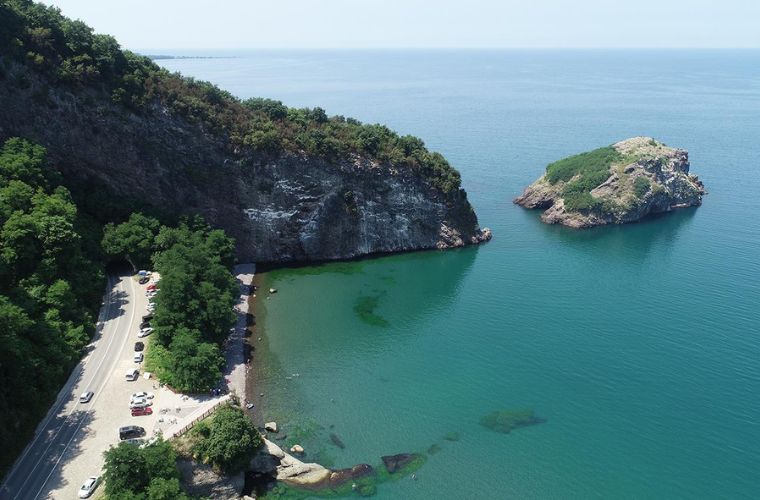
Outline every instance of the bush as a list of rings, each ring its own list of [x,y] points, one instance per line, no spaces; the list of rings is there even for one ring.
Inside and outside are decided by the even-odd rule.
[[[614,162],[622,160],[622,156],[613,146],[609,146],[572,156],[549,164],[546,169],[546,178],[552,185],[559,181],[568,181],[578,174],[585,175],[594,175],[598,176],[607,171]]]
[[[189,498],[179,487],[179,471],[176,465],[176,455],[170,443],[160,439],[154,443],[143,448],[130,444],[122,442],[104,453],[105,459],[104,475],[106,496],[110,498],[135,498],[151,500],[175,499],[184,500]]]
[[[219,408],[209,420],[195,427],[193,432],[197,439],[191,450],[196,459],[204,463],[209,463],[219,470],[225,473],[235,473],[244,469],[248,464],[253,453],[261,447],[263,443],[261,436],[251,421],[239,407],[226,405]]]
[[[649,191],[651,186],[651,182],[648,178],[640,176],[635,179],[634,184],[634,193],[639,199],[644,197]]]

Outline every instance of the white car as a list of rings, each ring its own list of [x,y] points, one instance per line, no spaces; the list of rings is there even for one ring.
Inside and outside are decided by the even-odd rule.
[[[152,401],[147,400],[147,399],[142,398],[140,399],[132,400],[129,405],[130,409],[139,408],[143,408],[148,407],[152,405]]]
[[[142,338],[147,336],[151,334],[153,332],[153,328],[152,327],[148,327],[141,330],[140,331],[138,334],[138,338]]]
[[[97,476],[93,476],[87,478],[80,488],[78,494],[79,498],[89,498],[97,487],[99,483],[99,479]]]
[[[86,403],[90,402],[94,394],[92,391],[87,391],[80,395],[79,400],[80,403]]]
[[[137,392],[132,394],[131,399],[133,400],[138,398],[153,399],[155,394],[150,392],[146,392],[142,391],[144,392]]]

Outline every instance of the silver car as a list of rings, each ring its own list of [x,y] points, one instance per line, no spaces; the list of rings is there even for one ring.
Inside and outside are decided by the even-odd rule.
[[[78,494],[79,498],[89,498],[97,487],[99,483],[99,479],[97,476],[93,476],[87,478],[80,488]]]

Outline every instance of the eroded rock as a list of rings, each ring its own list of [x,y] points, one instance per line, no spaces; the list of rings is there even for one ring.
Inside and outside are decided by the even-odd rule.
[[[584,228],[607,224],[619,224],[638,221],[649,215],[701,204],[705,191],[702,183],[697,176],[689,173],[690,166],[687,151],[668,147],[650,137],[634,137],[617,143],[611,146],[565,159],[550,165],[546,173],[523,191],[513,202],[527,208],[545,209],[541,217],[542,221],[551,224],[561,224],[575,228]],[[567,168],[568,176],[552,175],[552,167],[564,162],[566,166],[575,158],[578,168]],[[603,155],[605,163],[598,163]],[[598,169],[591,165],[602,165]]]

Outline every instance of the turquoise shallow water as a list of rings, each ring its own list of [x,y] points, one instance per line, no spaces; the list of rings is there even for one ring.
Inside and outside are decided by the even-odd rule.
[[[235,59],[161,60],[162,65],[216,83],[242,97],[269,96],[294,106],[314,105],[420,136],[459,168],[482,225],[493,228],[494,241],[478,248],[413,254],[268,273],[265,280],[280,292],[266,301],[265,334],[259,353],[266,417],[275,419],[316,458],[336,466],[379,462],[379,455],[441,447],[412,478],[380,485],[377,498],[757,498],[760,494],[760,227],[756,206],[760,188],[760,51],[659,51],[277,52],[233,53]],[[692,167],[709,189],[703,206],[629,226],[580,231],[543,225],[537,215],[510,202],[552,160],[635,135],[649,135],[690,151]],[[479,425],[480,417],[496,409],[532,408],[547,422],[501,435]],[[346,444],[341,450],[328,439],[332,431]],[[461,434],[457,442],[442,439],[450,431]]]

